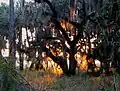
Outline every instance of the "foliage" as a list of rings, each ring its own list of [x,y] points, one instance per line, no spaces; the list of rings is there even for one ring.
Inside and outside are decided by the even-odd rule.
[[[57,77],[48,73],[40,71],[39,72],[37,71],[30,71],[26,70],[22,72],[22,73],[27,80],[39,91],[45,90],[46,91],[74,91],[72,90],[76,91],[80,91],[78,90],[83,91],[97,91],[101,90],[106,91],[115,91],[120,89],[120,84],[119,84],[120,77],[116,72],[114,75],[110,76],[106,76],[102,75],[99,77],[91,77],[86,74],[87,73],[80,72],[78,75],[69,77],[65,76],[65,75],[61,77]]]
[[[17,80],[13,78],[15,77],[12,76],[13,72],[11,72],[10,68],[7,67],[11,67],[7,64],[6,65],[4,58],[0,57],[0,71],[1,77],[0,75],[1,79],[0,78],[1,82],[0,86],[1,84],[0,88],[1,87],[0,89],[3,90],[4,89],[10,91],[14,91],[15,89],[15,85],[17,82]]]
[[[52,0],[52,3],[54,7],[57,12],[59,18],[67,18],[65,17],[69,18],[69,7],[70,9],[69,4],[69,0],[59,0],[55,1],[57,0]]]
[[[0,6],[0,35],[8,37],[9,23],[9,9],[8,5],[7,5],[3,3],[1,3]]]
[[[0,90],[3,91],[17,91],[15,90],[20,91],[29,91],[30,89],[34,91],[34,89],[29,86],[29,83],[28,86],[25,85],[24,80],[25,80],[24,77],[21,76],[16,70],[17,69],[13,69],[11,65],[9,63],[8,59],[1,57],[0,58],[0,82],[1,80],[0,86]]]
[[[83,91],[100,91],[98,90],[103,91],[115,91],[119,89],[119,83],[118,79],[120,79],[119,75],[117,74],[115,78],[117,80],[114,80],[114,76],[110,76],[108,77],[104,76],[96,77],[90,77],[86,74],[84,73],[80,73],[79,76],[77,75],[73,77],[69,77],[68,79],[68,77],[64,77],[62,78],[56,79],[55,83],[51,86],[53,90],[58,91],[74,91],[72,90],[76,91],[80,91],[78,90]],[[117,85],[116,86],[116,87],[113,86]],[[114,83],[115,82],[117,83]]]
[[[115,34],[112,35],[109,31],[110,29],[115,30],[117,25],[118,27],[119,25],[119,21],[120,21],[119,17],[120,17],[119,13],[120,11],[119,0],[114,0],[116,1],[110,0],[100,0],[102,1],[94,0],[93,1],[89,0],[90,1],[85,0],[79,1],[81,0],[74,0],[77,2],[73,2],[73,5],[71,5],[71,0],[42,0],[38,0],[40,3],[40,1],[43,2],[38,4],[36,3],[28,2],[24,2],[24,5],[22,1],[17,3],[17,5],[15,7],[15,27],[17,32],[22,31],[17,29],[20,28],[24,27],[28,30],[29,28],[32,33],[34,30],[38,32],[36,32],[37,41],[33,42],[30,42],[30,45],[32,45],[32,47],[36,46],[41,48],[42,49],[46,49],[44,48],[43,48],[45,43],[48,42],[52,44],[51,41],[58,39],[62,40],[62,44],[63,50],[67,52],[71,51],[73,55],[77,51],[76,44],[78,41],[84,38],[88,41],[83,43],[89,45],[89,40],[90,36],[96,37],[95,36],[94,34],[92,35],[93,32],[98,35],[97,38],[95,45],[99,45],[108,46],[108,42],[106,41],[110,38],[109,37],[113,38],[114,37],[115,43],[118,42],[119,42],[119,35],[117,39],[113,36],[118,36]],[[70,41],[70,39],[68,37],[69,34],[66,33],[65,29],[61,27],[60,22],[61,24],[61,20],[71,23],[76,29],[75,29],[78,34],[74,41]],[[7,22],[8,18],[6,15],[8,15],[8,6],[2,4],[2,6],[0,10],[1,12],[4,11],[5,13],[1,13],[1,20],[4,19],[4,22],[0,24],[4,24],[4,26],[8,24]],[[107,56],[110,56],[108,53],[106,57],[102,57],[108,52],[105,50],[103,52],[102,47],[100,48],[99,46],[95,48],[98,49],[96,48],[100,49],[99,53],[97,54],[96,52],[96,55],[100,55],[99,56],[94,57],[100,60],[101,59],[107,59]],[[75,15],[72,17],[76,17],[76,20],[71,20],[70,17],[71,19],[70,14],[73,7],[75,10]],[[56,37],[58,38],[50,38],[53,32],[53,27],[57,36]],[[71,47],[71,49],[67,48],[66,45],[64,47],[65,42],[66,40]],[[48,3],[46,3],[46,1],[50,1],[51,5]],[[54,10],[52,10],[51,6],[52,8],[53,6]],[[6,16],[4,17],[3,18],[3,14]],[[56,13],[54,12],[53,12],[55,9]],[[43,27],[44,29],[46,31],[43,31]],[[72,32],[70,31],[72,33],[74,29],[72,29]],[[74,60],[74,58],[70,58],[73,60]],[[104,49],[108,49],[106,48],[104,47]],[[49,50],[45,50],[43,51],[47,51]],[[100,54],[100,50],[102,53]],[[7,26],[8,27],[3,27],[5,28],[9,27]],[[5,8],[6,6],[7,8],[7,9]],[[61,31],[62,33],[62,34],[60,33]],[[101,43],[98,42],[102,41],[101,42]],[[82,45],[81,43],[80,47]],[[114,49],[116,47],[115,45]],[[72,52],[75,51],[74,53]]]
[[[42,71],[34,71],[36,70],[33,71],[25,70],[20,73],[26,78],[26,79],[36,90],[37,91],[42,91],[43,90],[48,91],[52,91],[51,86],[53,84],[54,84],[56,78],[57,77],[53,75],[48,72],[44,71],[40,70]]]

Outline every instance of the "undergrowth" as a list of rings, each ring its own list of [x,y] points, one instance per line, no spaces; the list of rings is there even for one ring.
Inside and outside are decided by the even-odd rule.
[[[24,83],[25,79],[24,78],[18,71],[17,69],[16,71],[16,69],[11,66],[13,65],[10,65],[10,59],[4,58],[1,56],[0,57],[0,91],[33,91],[34,90],[35,91],[33,87],[29,85],[27,87]]]
[[[119,91],[120,87],[120,84],[119,79],[120,81],[120,77],[119,75],[115,73],[114,75],[110,76],[106,76],[102,75],[99,77],[90,77],[87,73],[83,72],[80,72],[79,75],[77,75],[69,77],[63,75],[62,77],[57,77],[49,72],[41,71],[31,71],[25,70],[27,71],[23,71],[22,73],[25,77],[30,83],[33,86],[38,90],[36,91]]]
[[[49,70],[47,71],[41,71],[43,70],[37,71],[34,70],[30,71],[28,70],[20,71],[12,68],[9,63],[5,62],[9,60],[10,59],[5,60],[7,59],[0,57],[0,91],[120,91],[120,76],[116,73],[115,73],[111,76],[106,76],[102,75],[99,77],[92,77],[88,75],[88,74],[84,72],[80,72],[80,73],[74,76],[68,77],[64,75],[60,77],[55,76],[57,75],[51,74]]]

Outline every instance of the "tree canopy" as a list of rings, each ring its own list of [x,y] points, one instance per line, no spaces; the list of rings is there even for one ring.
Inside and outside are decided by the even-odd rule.
[[[120,1],[118,0],[64,0],[35,0],[35,2],[25,2],[24,0],[17,3],[15,7],[15,25],[16,35],[18,40],[17,47],[19,52],[21,51],[27,53],[25,54],[30,54],[29,52],[34,50],[38,50],[41,51],[40,54],[45,51],[47,56],[48,56],[61,67],[65,74],[71,75],[75,75],[75,70],[77,66],[77,61],[74,56],[78,52],[80,52],[82,56],[83,55],[87,55],[86,60],[89,60],[91,57],[93,60],[97,59],[104,63],[105,65],[110,63],[111,62],[115,65],[117,65],[113,63],[118,63],[119,59],[118,54],[120,35],[119,37],[120,31],[119,32],[120,24]],[[0,16],[1,24],[0,22],[1,30],[1,35],[8,36],[7,30],[9,29],[8,14],[8,6],[4,4],[1,4],[0,11]],[[21,43],[22,41],[21,35],[23,31],[22,32],[22,28],[25,28],[27,39],[23,42],[27,42],[29,46],[26,46],[25,43]],[[62,50],[63,54],[64,55],[60,56],[57,53],[57,49]],[[68,66],[65,60],[67,60],[67,55],[69,55],[68,59],[70,63],[68,69],[67,66]],[[31,33],[31,37],[27,35],[29,30]],[[35,33],[35,36],[32,35]],[[91,40],[94,38],[94,41]],[[116,58],[118,59],[113,59]]]

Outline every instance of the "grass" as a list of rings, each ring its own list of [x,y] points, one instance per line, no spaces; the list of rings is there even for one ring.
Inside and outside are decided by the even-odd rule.
[[[22,72],[22,73],[29,83],[35,88],[36,88],[36,91],[120,91],[119,88],[120,90],[120,76],[117,74],[112,75],[114,76],[107,76],[93,77],[87,76],[89,75],[84,72],[80,72],[79,75],[74,76],[70,77],[62,76],[64,77],[57,77],[49,72],[48,70],[48,72],[40,71],[26,71],[28,70]]]

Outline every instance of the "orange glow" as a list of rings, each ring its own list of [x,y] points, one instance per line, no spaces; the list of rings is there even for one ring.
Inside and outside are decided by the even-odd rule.
[[[50,72],[59,77],[63,74],[62,68],[49,57],[45,57],[43,62],[43,66],[45,70],[50,70]],[[88,69],[88,61],[89,63],[93,62],[93,59],[92,58],[88,60],[86,59],[87,57],[87,55],[83,54],[85,55],[81,55],[80,51],[79,53],[78,51],[75,55],[75,59],[77,60],[77,66],[79,70],[83,71],[87,71]]]
[[[75,55],[75,59],[77,60],[77,66],[79,70],[83,71],[87,71],[88,69],[88,64],[86,57],[87,59],[87,55],[81,55],[80,51],[79,53],[78,51]],[[87,60],[90,62],[91,62],[91,58],[90,60]]]
[[[63,72],[60,66],[58,64],[57,66],[53,68],[52,73],[55,74],[55,75],[60,77]]]
[[[63,56],[63,52],[60,51],[62,50],[58,48],[57,47],[55,51],[52,49],[50,49],[51,53],[55,56]]]
[[[62,28],[64,28],[64,30],[68,30],[67,29],[71,31],[73,30],[74,26],[68,22],[64,21],[66,20],[61,20],[60,25],[61,23]]]
[[[71,21],[74,14],[75,9],[74,8],[70,8],[70,17]]]
[[[88,64],[86,59],[87,55],[83,55],[81,59],[80,70],[85,71],[87,71],[88,67]]]
[[[63,29],[66,30],[66,24],[65,20],[61,20],[61,22],[60,23]]]
[[[91,58],[87,60],[86,57],[87,59],[87,55],[80,56],[82,55],[80,53],[76,53],[75,56],[76,61],[77,59],[77,68],[82,71],[87,71],[88,70],[89,72],[88,67],[88,63],[93,63],[95,61],[96,68],[95,69],[95,70],[99,70],[101,65],[100,61],[96,59],[97,60],[94,60]]]
[[[57,76],[61,76],[63,73],[63,72],[60,66],[58,64],[57,66],[57,62],[56,64],[50,57],[45,57],[43,62],[43,66],[45,70],[51,70],[49,71]]]
[[[53,55],[56,56],[57,56],[57,52],[56,54],[52,49],[50,50]]]

